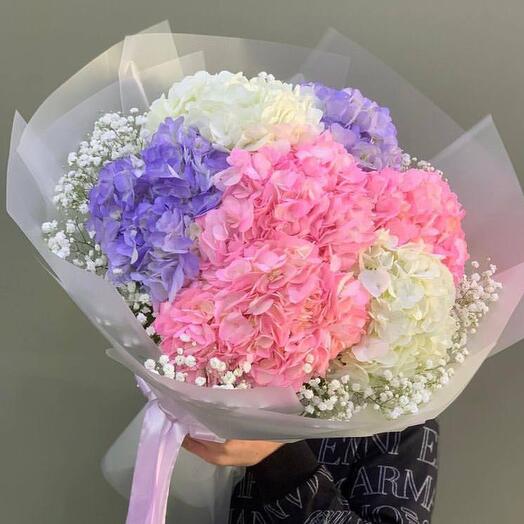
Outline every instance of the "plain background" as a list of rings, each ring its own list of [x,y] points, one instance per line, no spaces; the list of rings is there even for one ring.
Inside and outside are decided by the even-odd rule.
[[[387,1],[315,0],[171,0],[155,1],[119,0],[0,0],[0,164],[5,171],[11,120],[16,107],[27,119],[49,93],[95,56],[129,33],[134,33],[167,18],[175,31],[247,37],[313,46],[329,26],[335,27],[392,66],[467,129],[487,113],[492,113],[518,172],[523,172],[524,72],[524,3],[520,0],[391,0]],[[144,402],[134,388],[131,374],[104,356],[105,342],[36,261],[31,246],[6,215],[2,203],[0,302],[1,341],[0,383],[0,522],[12,524],[100,524],[124,522],[126,504],[103,480],[98,463],[107,448]],[[520,524],[524,463],[522,448],[524,388],[522,378],[524,355],[522,344],[488,361],[458,401],[441,418],[441,465],[434,524]]]

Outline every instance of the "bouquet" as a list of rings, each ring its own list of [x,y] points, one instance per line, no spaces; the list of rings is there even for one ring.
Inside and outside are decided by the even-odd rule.
[[[251,75],[213,60],[207,69],[199,55],[178,56],[174,44],[212,52],[217,43],[231,47],[232,39],[175,35],[157,30],[128,38],[89,66],[46,101],[27,126],[16,118],[8,175],[8,210],[33,243],[57,279],[112,344],[111,355],[133,371],[149,401],[136,461],[128,522],[160,523],[164,520],[170,473],[185,433],[216,438],[253,438],[285,440],[315,436],[355,436],[400,429],[437,415],[457,396],[490,352],[522,338],[518,305],[524,291],[523,244],[500,245],[524,221],[522,193],[490,119],[466,135],[458,139],[455,125],[410,88],[404,88],[405,100],[421,106],[437,120],[436,147],[444,134],[457,139],[433,161],[419,160],[417,137],[402,143],[400,128],[415,125],[370,96],[362,85],[346,81],[349,52],[339,50],[344,38],[331,35],[316,52],[283,53],[289,47],[252,41],[236,42],[259,51],[267,66]],[[394,89],[398,78],[382,66],[384,93]],[[221,519],[218,496],[208,504],[214,522]],[[297,54],[303,66],[291,70],[284,57]],[[285,71],[283,78],[263,71],[271,68]],[[506,198],[514,201],[511,215]],[[161,456],[160,445],[171,450]],[[159,467],[162,481],[154,480]]]

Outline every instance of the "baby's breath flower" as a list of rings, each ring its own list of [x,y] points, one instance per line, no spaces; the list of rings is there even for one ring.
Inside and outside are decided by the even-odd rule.
[[[156,365],[156,362],[152,359],[148,359],[144,362],[144,366],[146,369],[151,371],[151,370],[155,369]]]
[[[158,361],[162,366],[164,366],[170,362],[169,356],[165,355],[161,355]]]

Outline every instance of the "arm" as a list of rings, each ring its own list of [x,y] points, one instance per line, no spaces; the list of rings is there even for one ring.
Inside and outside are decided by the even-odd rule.
[[[317,458],[306,441],[283,445],[271,442],[255,441],[228,441],[222,444],[189,440],[184,446],[209,462],[220,465],[247,465],[246,475],[236,488],[231,505],[230,524],[318,524],[322,523],[345,524],[429,524],[435,493],[438,429],[435,422],[431,421],[425,425],[410,428],[400,433],[388,433],[360,439],[326,439],[334,453],[330,458],[330,470],[336,475],[336,479]],[[347,443],[352,440],[359,443],[351,457],[347,453]]]
[[[224,443],[197,440],[187,436],[182,446],[210,463],[225,466],[247,466],[245,478],[237,485],[232,501],[229,524],[289,524],[293,523],[312,524],[328,522],[354,524],[368,524],[351,510],[325,467],[319,464],[306,440],[284,445],[276,442],[231,440]]]

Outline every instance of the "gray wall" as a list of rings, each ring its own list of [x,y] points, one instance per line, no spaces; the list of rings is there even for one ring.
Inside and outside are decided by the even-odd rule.
[[[47,95],[86,62],[129,33],[135,32],[169,17],[175,31],[250,37],[312,46],[330,25],[382,58],[455,118],[465,128],[491,111],[518,171],[523,173],[524,65],[522,54],[524,47],[524,3],[520,0],[438,0],[353,1],[349,0],[166,0],[151,2],[132,0],[0,0],[0,165],[5,166],[12,114],[16,107],[27,118]],[[105,450],[142,404],[128,372],[103,356],[106,343],[34,259],[32,248],[2,210],[1,235],[0,319],[2,331],[0,371],[0,523],[82,524],[123,522],[126,505],[102,479],[98,463]],[[524,460],[520,445],[524,428],[522,370],[524,354],[520,345],[487,362],[465,393],[441,418],[441,466],[435,523],[440,524],[522,523],[521,508]]]

